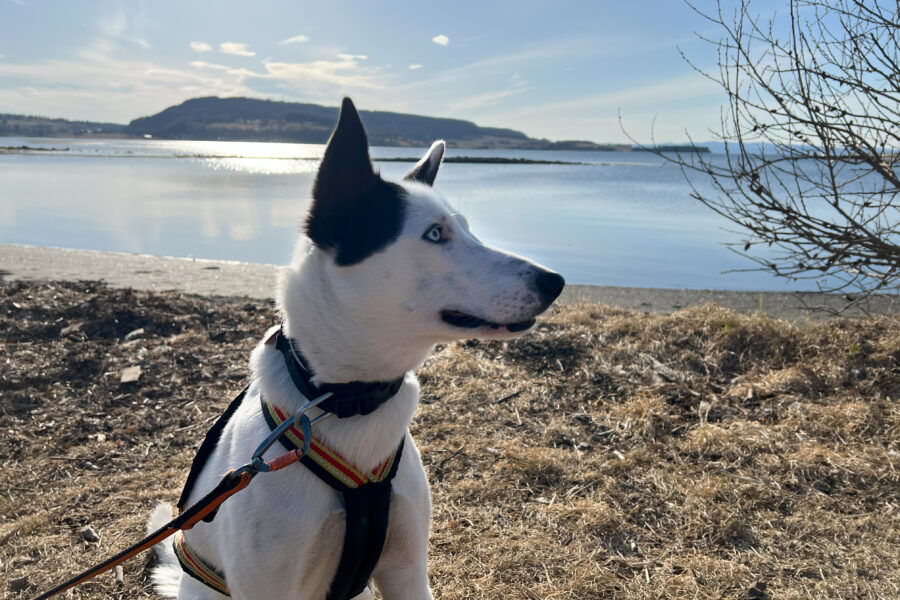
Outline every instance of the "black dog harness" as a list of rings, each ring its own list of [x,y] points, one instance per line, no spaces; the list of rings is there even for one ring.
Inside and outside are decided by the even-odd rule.
[[[387,530],[392,480],[396,473],[403,452],[403,439],[393,454],[367,474],[360,471],[313,436],[309,444],[309,452],[299,460],[320,479],[341,494],[346,515],[346,529],[341,557],[330,587],[326,600],[346,600],[360,594],[366,586],[382,552]],[[265,342],[280,351],[292,381],[303,396],[310,400],[329,392],[335,394],[317,406],[341,418],[370,414],[397,393],[403,382],[403,377],[387,382],[358,382],[316,385],[311,382],[312,371],[294,343],[279,331]],[[217,444],[226,425],[246,395],[247,387],[231,404],[208,432],[196,455],[177,506],[180,511],[184,508],[203,467]],[[180,531],[173,545],[184,572],[220,593],[229,595],[223,575],[189,547]],[[261,411],[272,431],[291,416],[261,396]],[[304,433],[299,427],[290,427],[277,439],[288,451],[304,447]],[[212,521],[215,515],[214,511],[203,520]]]

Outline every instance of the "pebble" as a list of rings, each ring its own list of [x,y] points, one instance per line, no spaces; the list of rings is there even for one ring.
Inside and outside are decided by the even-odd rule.
[[[141,366],[133,366],[123,369],[121,373],[120,383],[132,383],[138,381],[141,375]]]
[[[128,341],[144,336],[145,332],[144,328],[139,328],[132,331],[125,335],[124,340]]]
[[[22,577],[10,580],[8,584],[9,591],[14,592],[19,592],[25,590],[31,586],[27,576]]]
[[[88,525],[81,529],[80,533],[83,539],[89,542],[97,542],[101,539],[98,533],[92,526]]]
[[[85,323],[79,322],[77,323],[71,324],[61,329],[60,334],[62,336],[64,336],[80,331]]]

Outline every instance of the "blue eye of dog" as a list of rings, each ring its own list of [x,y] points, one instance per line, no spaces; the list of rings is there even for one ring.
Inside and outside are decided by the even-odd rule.
[[[422,238],[427,241],[434,243],[443,243],[447,241],[443,236],[443,230],[441,225],[435,224],[430,227],[423,235]]]

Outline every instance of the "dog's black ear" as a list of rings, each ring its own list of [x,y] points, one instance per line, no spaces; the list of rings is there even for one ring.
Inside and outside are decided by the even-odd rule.
[[[417,181],[432,186],[434,182],[443,158],[445,147],[445,143],[442,139],[434,142],[426,154],[406,175],[404,179],[413,181]]]
[[[385,182],[374,171],[369,157],[367,138],[359,115],[350,98],[344,98],[336,127],[329,140],[313,186],[313,201],[306,222],[306,233],[318,247],[334,252],[336,263],[343,266],[357,263],[384,247],[398,236],[402,227],[405,205],[399,186]]]
[[[354,198],[373,185],[378,178],[374,172],[369,158],[367,137],[357,110],[349,98],[344,98],[336,127],[329,140],[314,184],[313,195],[315,203],[331,203]],[[313,211],[318,208],[314,204]]]

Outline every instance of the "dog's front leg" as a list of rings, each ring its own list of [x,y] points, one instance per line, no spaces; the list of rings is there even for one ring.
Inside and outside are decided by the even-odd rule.
[[[392,495],[388,534],[382,556],[373,574],[373,579],[385,600],[432,600],[432,594],[429,587],[427,569],[427,549],[429,534],[431,505],[424,473],[420,465],[413,478],[420,484],[412,487],[416,490],[409,494],[396,494]]]
[[[427,567],[424,560],[419,564],[411,564],[404,566],[386,566],[374,572],[374,580],[384,600],[432,600],[432,594],[429,587],[427,573]]]

